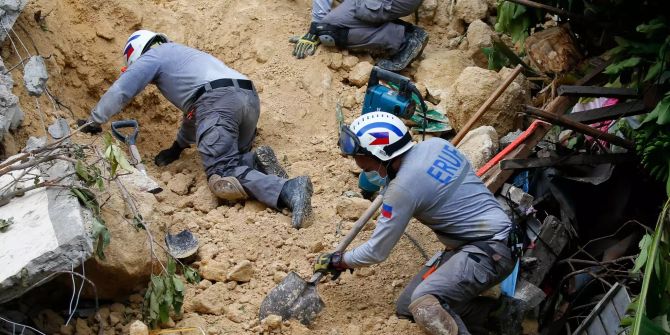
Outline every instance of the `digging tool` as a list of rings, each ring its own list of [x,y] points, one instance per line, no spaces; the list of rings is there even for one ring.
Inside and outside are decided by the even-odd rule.
[[[183,230],[175,235],[169,233],[169,230],[166,229],[168,232],[165,237],[165,241],[168,248],[170,254],[176,258],[181,260],[188,259],[192,256],[197,252],[199,246],[197,237],[193,235],[191,231],[187,230]]]
[[[298,320],[303,324],[308,325],[315,319],[318,314],[325,306],[316,289],[316,286],[324,275],[323,273],[315,273],[309,281],[304,281],[296,272],[290,272],[281,283],[271,290],[261,304],[259,314],[261,320],[272,314],[281,316],[283,320],[294,318]],[[344,239],[336,247],[335,252],[340,252],[344,251],[363,228],[368,221],[382,204],[382,196],[377,196],[370,206],[356,222],[354,226]]]
[[[140,130],[136,120],[123,120],[121,121],[116,121],[111,123],[111,127],[112,133],[118,140],[122,141],[129,146],[129,150],[136,163],[135,166],[141,173],[144,177],[142,182],[138,182],[138,186],[144,191],[155,194],[161,192],[163,189],[147,174],[145,166],[141,162],[141,157],[135,143]],[[123,128],[132,128],[132,132],[126,136],[119,130]]]

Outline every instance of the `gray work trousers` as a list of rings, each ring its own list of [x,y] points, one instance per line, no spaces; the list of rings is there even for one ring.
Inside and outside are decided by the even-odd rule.
[[[235,87],[225,87],[212,90],[203,94],[195,103],[195,121],[185,118],[178,136],[178,142],[190,142],[185,135],[193,132],[189,130],[195,128],[195,139],[207,176],[215,174],[237,178],[247,193],[257,200],[272,208],[278,208],[279,195],[286,180],[274,175],[267,175],[257,170],[258,167],[251,149],[256,133],[256,128],[260,112],[260,103],[257,92]]]
[[[461,317],[471,334],[486,333],[483,328],[488,317],[489,312],[495,303],[492,299],[477,297],[480,293],[502,281],[510,274],[514,266],[511,256],[510,249],[505,242],[495,241],[487,241],[488,245],[502,258],[496,262],[490,256],[476,246],[467,244],[457,249],[443,253],[438,268],[425,279],[422,278],[431,267],[425,265],[410,282],[398,298],[396,305],[396,312],[399,317],[412,318],[408,307],[412,301],[422,296],[430,294],[436,297]]]
[[[347,48],[354,50],[360,50],[384,52],[394,54],[399,50],[404,39],[405,25],[390,22],[408,15],[416,11],[422,0],[345,0],[324,17],[321,22],[335,26],[349,29],[347,43]]]

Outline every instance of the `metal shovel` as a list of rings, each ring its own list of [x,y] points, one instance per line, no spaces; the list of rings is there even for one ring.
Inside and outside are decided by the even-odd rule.
[[[305,325],[309,325],[315,318],[325,305],[315,288],[324,275],[321,273],[315,273],[309,281],[304,281],[296,272],[290,272],[283,280],[283,281],[270,291],[260,306],[259,316],[261,320],[272,314],[281,316],[283,320],[294,318],[298,320]],[[377,196],[370,206],[356,222],[354,226],[344,239],[339,243],[335,250],[340,252],[344,251],[362,229],[368,221],[382,204],[382,196]]]
[[[135,144],[136,142],[139,131],[139,127],[136,120],[124,120],[120,121],[111,122],[111,127],[112,133],[118,140],[122,141],[129,146],[129,150],[133,158],[136,163],[135,166],[144,177],[142,181],[137,183],[143,191],[155,194],[160,192],[163,190],[158,183],[157,183],[147,174],[145,166],[141,162],[141,157]],[[132,128],[131,134],[125,135],[119,131],[123,128]]]

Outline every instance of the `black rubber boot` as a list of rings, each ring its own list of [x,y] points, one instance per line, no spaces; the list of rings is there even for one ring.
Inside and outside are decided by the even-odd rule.
[[[280,203],[292,210],[292,226],[297,229],[302,228],[305,220],[310,217],[312,213],[311,202],[311,197],[313,190],[312,184],[310,178],[307,176],[300,176],[289,180],[284,185],[279,195]]]
[[[287,179],[289,178],[288,174],[279,162],[272,148],[268,146],[260,146],[255,150],[254,154],[254,158],[256,162],[259,166],[262,172],[268,175],[275,175],[282,178]]]
[[[155,157],[154,161],[157,166],[165,166],[173,162],[178,159],[181,153],[186,147],[181,147],[176,140],[170,148],[160,151],[158,155]]]
[[[403,43],[400,50],[388,59],[380,60],[377,64],[379,67],[389,71],[397,72],[402,70],[408,66],[412,61],[420,56],[428,41],[428,35],[426,31],[417,26],[407,26],[406,29]]]

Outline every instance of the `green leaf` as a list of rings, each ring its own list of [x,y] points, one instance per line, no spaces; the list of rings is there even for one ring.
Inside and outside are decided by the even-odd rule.
[[[651,113],[657,113],[658,115],[657,124],[661,125],[665,125],[670,124],[670,98],[666,96],[659,102]]]
[[[603,72],[604,74],[615,75],[619,73],[623,70],[627,68],[635,67],[635,66],[639,65],[642,60],[642,58],[638,57],[631,57],[622,61],[609,65]]]
[[[199,283],[201,280],[201,278],[198,272],[194,269],[188,266],[183,266],[182,273],[183,271],[184,276],[188,283],[195,284]]]
[[[7,231],[8,227],[14,223],[13,219],[15,218],[11,217],[7,219],[0,219],[0,233],[3,232]]]
[[[655,33],[666,28],[666,25],[664,21],[660,18],[655,18],[648,23],[646,24],[642,24],[636,27],[636,31],[642,33],[646,34],[649,37]]]
[[[183,283],[182,282],[177,276],[173,277],[173,282],[174,288],[176,292],[183,292],[185,288]]]
[[[134,170],[127,160],[125,156],[119,147],[115,145],[112,146],[113,154],[114,158],[120,167],[125,170],[129,172],[131,172]]]
[[[102,260],[107,259],[104,253],[104,249],[109,245],[111,238],[109,231],[105,225],[98,218],[94,216],[92,220],[92,230],[93,240],[96,241],[96,255]]]
[[[107,132],[103,134],[103,141],[105,145],[105,148],[109,148],[114,142],[112,135],[108,132]]]
[[[663,61],[659,60],[650,67],[648,71],[643,80],[643,82],[646,82],[654,80],[658,75],[661,71],[664,63]]]
[[[640,253],[638,257],[635,261],[635,267],[630,271],[634,273],[639,271],[644,266],[647,261],[648,251],[650,245],[653,239],[651,235],[647,234],[639,241]]]
[[[167,267],[167,271],[169,275],[174,275],[176,272],[176,263],[172,257],[169,257],[168,260]]]
[[[170,304],[166,303],[168,302],[164,302],[159,305],[159,321],[160,319],[161,323],[165,323],[168,322],[169,318],[169,310]]]

